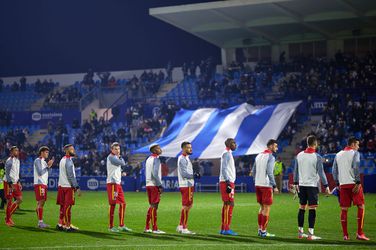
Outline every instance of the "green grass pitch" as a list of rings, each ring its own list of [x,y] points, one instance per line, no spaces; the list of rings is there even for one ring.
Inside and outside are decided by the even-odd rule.
[[[324,239],[316,242],[297,239],[297,218],[298,201],[293,199],[289,194],[275,195],[268,228],[271,233],[275,233],[277,237],[270,239],[262,239],[257,236],[257,214],[259,206],[256,202],[255,193],[248,193],[236,194],[232,225],[232,229],[240,234],[238,236],[223,236],[218,234],[220,225],[221,211],[222,204],[219,193],[195,193],[193,207],[189,216],[188,228],[198,234],[190,236],[177,234],[175,230],[180,218],[181,197],[179,193],[163,193],[158,212],[159,229],[167,231],[167,235],[152,235],[142,233],[145,223],[145,217],[148,205],[146,193],[126,193],[127,208],[125,217],[126,225],[134,230],[132,233],[110,233],[107,228],[108,222],[108,209],[107,196],[105,192],[83,192],[82,197],[77,197],[76,204],[72,210],[72,223],[80,228],[79,232],[73,233],[59,232],[54,229],[58,218],[58,208],[56,204],[56,192],[49,192],[49,197],[44,210],[44,218],[46,223],[51,225],[51,229],[41,230],[36,227],[37,221],[35,210],[34,192],[24,192],[24,202],[13,218],[16,224],[14,228],[6,227],[3,220],[0,226],[0,249],[6,248],[59,249],[119,249],[123,248],[132,249],[234,249],[250,248],[255,249],[285,249],[342,248],[353,249],[376,248],[376,194],[366,194],[366,206],[365,229],[366,235],[372,240],[368,242],[362,242],[355,240],[356,225],[356,207],[352,208],[349,213],[349,230],[351,241],[343,242],[339,218],[339,209],[336,197],[320,197],[320,205],[318,209],[315,233]],[[114,222],[118,223],[117,210]],[[4,211],[0,211],[0,216],[4,217]]]

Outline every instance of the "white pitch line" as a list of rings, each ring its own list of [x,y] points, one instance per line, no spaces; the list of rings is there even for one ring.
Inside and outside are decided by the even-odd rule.
[[[34,247],[20,247],[12,248],[14,247],[6,248],[0,248],[1,250],[4,249],[60,249],[83,248],[116,248],[139,247],[150,247],[154,248],[169,247],[189,247],[194,246],[198,247],[230,245],[234,247],[242,246],[243,247],[257,247],[255,246],[262,247],[284,247],[288,246],[305,247],[309,246],[310,247],[346,247],[346,245],[334,244],[305,244],[297,243],[299,244],[289,243],[275,243],[277,244],[269,243],[264,243],[266,244],[258,243],[237,244],[231,243],[204,243],[202,244],[197,243],[193,244],[160,244],[156,245],[148,244],[132,244],[128,245],[124,244],[120,245],[83,245],[61,246],[56,246]],[[364,245],[361,247],[369,247]]]

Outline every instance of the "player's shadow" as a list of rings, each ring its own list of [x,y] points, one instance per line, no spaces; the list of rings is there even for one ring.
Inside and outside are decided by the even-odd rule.
[[[370,241],[358,241],[360,240],[355,241],[327,240],[324,239],[315,241],[311,241],[304,239],[294,239],[288,238],[275,237],[271,238],[267,238],[268,241],[275,241],[286,242],[291,243],[302,244],[329,245],[335,245],[354,246],[361,246],[359,245],[366,246],[376,246],[376,242]]]
[[[28,226],[20,226],[16,225],[13,227],[19,229],[23,230],[35,232],[42,233],[55,233],[57,232],[52,229],[53,228],[41,229],[36,227]]]
[[[203,241],[220,242],[227,243],[232,241],[236,241],[250,243],[255,241],[251,239],[249,239],[242,238],[239,236],[223,236],[219,235],[203,234],[190,235],[176,234],[175,237],[178,237],[182,239],[196,240]]]
[[[122,236],[122,234],[118,233],[107,233],[95,231],[93,231],[81,230],[81,229],[75,232],[62,232],[60,233],[73,234],[81,234],[87,236],[94,237],[92,238],[97,238],[113,240],[124,240],[124,238],[118,236]]]
[[[242,243],[254,243],[255,241],[255,240],[248,236],[244,237],[246,236],[239,235],[237,236],[221,235],[205,234],[204,236],[208,238],[215,239],[216,241],[220,241],[229,242],[234,241]]]
[[[144,238],[160,240],[165,240],[176,241],[180,241],[174,237],[172,236],[174,235],[162,234],[158,235],[156,234],[146,233],[130,232],[129,235],[137,237]]]
[[[35,210],[31,209],[17,209],[15,212],[15,214],[22,213],[24,213],[29,212],[27,213],[31,212],[35,213]]]

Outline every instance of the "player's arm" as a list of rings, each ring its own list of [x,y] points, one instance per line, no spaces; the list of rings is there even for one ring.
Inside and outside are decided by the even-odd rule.
[[[12,165],[12,160],[8,160],[7,162],[6,160],[5,167],[5,173],[7,181],[9,185],[13,184],[15,180],[11,178],[10,171],[11,173]]]
[[[34,163],[36,168],[35,168],[37,172],[38,176],[41,176],[47,172],[48,172],[48,168],[43,168],[42,162],[40,158],[36,159]]]
[[[270,153],[269,158],[267,164],[266,172],[268,177],[269,177],[270,184],[271,184],[275,192],[277,192],[279,191],[276,186],[275,178],[274,177],[274,173],[275,159],[273,155],[271,154]]]
[[[229,182],[228,169],[229,168],[230,156],[228,152],[226,152],[222,157],[222,162],[221,166],[222,170],[221,168],[222,175],[225,181],[225,182]]]
[[[153,168],[151,173],[153,178],[156,182],[156,185],[159,187],[160,191],[161,193],[163,189],[162,186],[162,181],[161,176],[159,176],[160,161],[156,158],[154,158],[153,161]]]
[[[121,167],[121,166],[125,166],[126,164],[123,158],[121,158],[118,156],[114,155],[110,155],[109,158],[110,162],[114,165]]]
[[[336,184],[336,186],[339,186],[338,168],[338,166],[336,160],[336,156],[333,162],[332,171],[333,178]]]
[[[232,189],[230,183],[230,179],[227,171],[229,167],[230,157],[230,155],[227,151],[222,157],[222,162],[221,167],[222,175],[225,181],[227,186],[226,187],[226,191],[227,193],[231,193]]]
[[[354,157],[352,163],[352,170],[353,168],[355,182],[356,184],[353,190],[354,193],[358,193],[359,189],[361,185],[360,178],[360,169],[359,171],[360,165],[360,156],[359,152],[355,152]]]
[[[254,162],[251,172],[251,174],[255,180],[256,172],[256,162]]]
[[[298,162],[297,158],[295,158],[294,167],[293,175],[293,179],[294,185],[299,185],[299,175]]]
[[[79,186],[76,179],[74,175],[74,171],[73,162],[67,160],[65,164],[66,171],[68,182],[70,183],[71,187],[75,189],[79,189]]]
[[[188,167],[188,161],[186,159],[182,158],[181,158],[178,164],[179,170],[180,168],[180,173],[183,178],[189,179],[193,179],[194,177],[194,175],[190,173],[189,174]]]
[[[316,168],[318,174],[319,174],[322,184],[324,185],[326,194],[329,195],[330,193],[328,185],[328,182],[325,174],[322,160],[321,156],[317,155],[317,159]]]

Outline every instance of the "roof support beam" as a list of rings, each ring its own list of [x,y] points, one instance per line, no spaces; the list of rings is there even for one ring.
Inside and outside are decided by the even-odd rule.
[[[336,1],[350,11],[364,22],[373,26],[376,27],[376,22],[370,20],[365,16],[363,12],[356,8],[352,3],[347,0],[338,0]]]
[[[332,34],[315,25],[311,23],[307,23],[304,19],[304,18],[301,14],[297,13],[290,9],[278,3],[271,3],[272,6],[279,11],[284,14],[289,16],[298,22],[302,25],[314,31],[319,33],[325,37],[327,39],[328,39],[332,38]]]
[[[260,36],[272,44],[275,44],[279,42],[279,41],[277,38],[270,34],[259,30],[255,28],[247,27],[247,25],[245,23],[238,20],[232,17],[230,17],[221,11],[216,9],[213,9],[209,11],[211,12],[227,21],[232,23],[254,36],[255,35]]]

